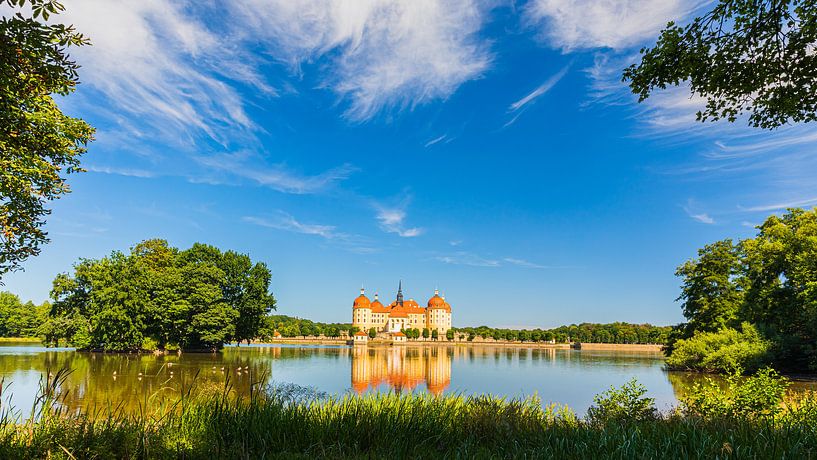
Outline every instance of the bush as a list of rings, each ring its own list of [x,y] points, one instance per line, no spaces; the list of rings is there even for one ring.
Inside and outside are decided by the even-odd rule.
[[[705,383],[696,383],[690,393],[682,400],[682,409],[687,414],[706,418],[721,417],[755,418],[772,417],[782,411],[782,403],[790,381],[769,368],[763,368],[754,375],[749,377],[742,377],[739,369],[735,370],[727,379],[725,387],[708,378]]]
[[[145,351],[154,351],[159,349],[159,345],[157,341],[154,339],[149,337],[145,337],[142,342],[141,349]]]
[[[656,419],[658,414],[654,404],[654,399],[645,397],[647,389],[634,378],[619,388],[612,387],[604,393],[594,396],[594,405],[587,410],[587,421],[592,424],[603,425],[613,422],[638,422]]]
[[[762,336],[755,326],[748,323],[743,323],[740,331],[727,328],[717,332],[709,332],[697,333],[691,338],[678,340],[674,345],[673,349],[666,361],[668,367],[672,369],[679,369],[712,372],[732,372],[736,369],[742,369],[748,371],[754,371],[768,364],[771,360],[770,351],[771,343]]]

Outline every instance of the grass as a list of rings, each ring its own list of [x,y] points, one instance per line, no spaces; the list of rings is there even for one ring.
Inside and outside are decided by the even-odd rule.
[[[184,393],[176,403],[132,416],[115,411],[97,416],[64,414],[53,397],[59,387],[59,374],[46,384],[34,415],[25,422],[7,411],[0,415],[0,459],[64,459],[148,458],[187,459],[254,458],[603,458],[617,459],[688,458],[817,458],[817,397],[808,394],[790,403],[773,417],[704,417],[675,412],[661,415],[643,411],[637,418],[620,411],[610,411],[608,406],[627,403],[615,389],[595,401],[607,409],[595,411],[597,417],[582,420],[564,406],[541,407],[539,399],[508,400],[492,396],[371,394],[362,397],[350,395],[335,398],[305,392],[295,388],[279,388],[240,399],[232,395],[228,384],[220,391],[194,397]]]
[[[0,337],[0,343],[41,343],[41,339],[37,337]]]

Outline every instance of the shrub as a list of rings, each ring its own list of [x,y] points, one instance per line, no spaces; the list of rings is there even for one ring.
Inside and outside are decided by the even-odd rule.
[[[704,383],[696,383],[689,394],[682,401],[682,409],[688,414],[706,418],[721,417],[758,418],[774,416],[781,411],[783,399],[790,382],[771,368],[765,368],[758,371],[755,375],[747,377],[741,376],[740,369],[736,369],[731,375],[727,377],[725,387],[708,378]]]
[[[654,405],[654,399],[645,397],[647,389],[634,378],[619,388],[612,387],[608,390],[594,397],[594,405],[587,410],[587,421],[592,424],[603,425],[613,422],[637,422],[653,420],[658,416],[657,411]]]
[[[748,371],[754,371],[770,363],[770,351],[771,343],[762,336],[755,326],[748,323],[743,323],[740,331],[728,328],[715,332],[696,333],[693,337],[676,341],[673,348],[666,361],[668,367],[672,369],[681,369],[714,372],[731,372],[739,368]]]

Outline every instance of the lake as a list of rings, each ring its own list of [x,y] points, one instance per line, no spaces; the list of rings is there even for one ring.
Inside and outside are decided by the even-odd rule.
[[[71,373],[60,388],[62,403],[70,410],[102,410],[115,405],[131,412],[150,408],[164,400],[173,400],[195,383],[195,388],[223,388],[227,380],[234,391],[247,394],[253,384],[295,384],[331,394],[358,393],[391,391],[476,394],[489,393],[511,397],[538,395],[544,404],[553,403],[566,404],[582,415],[591,404],[594,396],[613,385],[618,386],[634,377],[646,387],[660,409],[667,409],[677,404],[678,396],[703,377],[699,375],[664,371],[661,353],[626,352],[492,346],[488,345],[378,346],[342,346],[259,344],[226,347],[221,354],[154,355],[82,353],[69,349],[45,348],[35,344],[0,343],[0,377],[4,382],[2,407],[14,406],[24,417],[30,412],[42,378],[63,368],[71,369]],[[817,389],[815,382],[800,382],[796,387]]]

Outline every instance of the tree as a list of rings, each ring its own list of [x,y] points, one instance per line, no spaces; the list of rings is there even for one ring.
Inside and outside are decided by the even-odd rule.
[[[729,358],[739,362],[749,355],[754,367],[768,364],[794,371],[817,370],[817,250],[817,208],[810,210],[790,209],[782,216],[770,216],[759,228],[758,234],[735,245],[728,240],[709,245],[699,252],[699,259],[688,262],[679,269],[679,275],[686,277],[681,297],[684,301],[684,313],[689,321],[673,332],[669,342],[684,344],[684,366],[708,368],[705,363],[717,363]],[[675,357],[675,347],[669,347],[668,354]],[[739,326],[745,333],[736,332]]]
[[[86,146],[93,138],[94,129],[82,120],[64,115],[52,97],[53,93],[64,97],[73,92],[78,82],[78,65],[68,55],[68,47],[86,45],[89,41],[70,26],[51,22],[40,22],[62,11],[64,6],[54,0],[0,0],[0,8],[11,8],[14,13],[0,19],[0,153],[0,268],[0,275],[19,269],[22,262],[29,257],[39,254],[41,245],[49,241],[43,228],[45,218],[50,212],[46,204],[69,192],[65,175],[80,171],[79,158],[86,150]],[[23,16],[25,2],[31,6],[32,17]]]
[[[681,293],[677,300],[682,300],[683,315],[690,321],[685,325],[681,337],[690,337],[696,332],[715,332],[734,323],[743,300],[744,293],[738,278],[742,270],[740,248],[728,239],[704,246],[698,253],[698,259],[689,260],[677,269],[676,275],[684,278]]]
[[[353,338],[356,333],[360,331],[359,327],[355,326],[353,326],[348,329],[348,337]]]
[[[654,90],[689,82],[691,93],[706,98],[705,108],[696,114],[699,121],[726,119],[733,122],[743,113],[749,113],[748,123],[755,127],[773,129],[790,122],[807,122],[817,120],[817,56],[813,51],[817,38],[817,8],[814,0],[719,0],[712,10],[683,27],[670,22],[660,35],[655,47],[642,49],[641,62],[626,69],[622,77],[643,102]]]
[[[453,341],[454,339],[454,331],[451,329],[450,329],[446,331],[446,339],[450,341]]]
[[[422,332],[422,336],[424,339],[428,339],[430,335],[430,332],[428,328],[423,328]]]
[[[24,304],[20,300],[18,296],[8,292],[0,292],[0,337],[37,337],[40,333],[40,328],[45,319],[50,308],[50,304],[46,302],[38,306],[29,301]]]
[[[130,254],[114,252],[109,256],[98,260],[84,259],[75,265],[73,275],[59,274],[53,284],[52,297],[55,301],[45,331],[50,340],[64,338],[77,347],[115,351],[135,351],[152,348],[219,349],[227,342],[253,338],[261,334],[265,316],[276,304],[269,290],[270,273],[263,264],[252,264],[247,256],[221,251],[211,246],[197,244],[183,252],[171,247],[163,240],[147,240],[132,248]],[[236,269],[236,260],[248,270]],[[284,328],[282,335],[296,331]]]
[[[439,332],[438,329],[435,328],[431,333],[431,336],[432,340],[437,340],[439,336]]]
[[[373,327],[369,329],[368,334],[369,338],[372,339],[376,338],[377,334],[377,332],[375,328]]]

